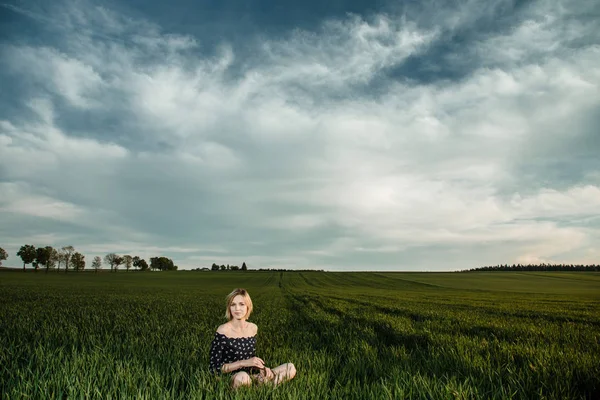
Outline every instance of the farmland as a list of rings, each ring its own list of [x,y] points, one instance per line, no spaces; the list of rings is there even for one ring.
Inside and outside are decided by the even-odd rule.
[[[72,273],[60,274],[5,272],[0,274],[0,387],[2,399],[63,397],[112,398],[142,397],[149,398],[387,398],[458,399],[483,398],[600,398],[600,274],[559,272],[415,273],[247,272]],[[274,389],[265,387],[229,391],[226,382],[208,375],[208,350],[216,327],[223,322],[224,296],[237,286],[249,290],[256,308],[250,319],[259,326],[257,353],[270,367],[292,361],[299,372],[295,380]]]

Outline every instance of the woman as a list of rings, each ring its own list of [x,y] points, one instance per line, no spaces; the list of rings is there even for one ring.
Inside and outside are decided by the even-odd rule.
[[[297,373],[293,363],[286,363],[272,369],[266,367],[264,361],[260,358],[256,357],[255,353],[257,328],[256,324],[246,321],[253,309],[252,302],[249,295],[245,289],[236,289],[227,296],[226,318],[228,322],[218,327],[211,345],[210,356],[210,371],[215,374],[232,373],[232,385],[234,389],[243,386],[250,386],[254,380],[258,383],[272,382],[276,385],[287,380],[293,379]]]

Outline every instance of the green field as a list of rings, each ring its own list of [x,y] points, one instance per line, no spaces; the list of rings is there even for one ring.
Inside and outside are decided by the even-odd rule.
[[[533,399],[600,398],[600,274],[556,272],[420,273],[236,272],[81,273],[0,272],[0,390],[2,399],[41,398],[236,398],[253,399],[276,398],[341,398],[489,399],[520,398]],[[235,287],[248,288],[256,309],[250,320],[259,326],[257,354],[271,366],[293,361],[298,371],[297,379],[276,388],[247,388],[232,393],[226,382],[208,375],[208,350],[216,327],[223,322],[225,296]]]

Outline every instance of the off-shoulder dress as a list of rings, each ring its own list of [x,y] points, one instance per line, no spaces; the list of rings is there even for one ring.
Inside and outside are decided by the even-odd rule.
[[[222,374],[221,368],[223,364],[230,363],[255,357],[256,341],[256,335],[247,337],[236,338],[232,338],[215,331],[210,351],[210,364],[209,369],[211,373],[219,375]],[[257,371],[247,367],[236,370],[230,372],[235,373],[244,371],[250,374]]]

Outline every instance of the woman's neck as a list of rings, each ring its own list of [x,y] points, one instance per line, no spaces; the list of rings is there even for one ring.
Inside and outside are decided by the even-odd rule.
[[[238,333],[242,333],[247,326],[248,324],[245,319],[240,320],[232,319],[230,322],[231,325],[234,330]]]

